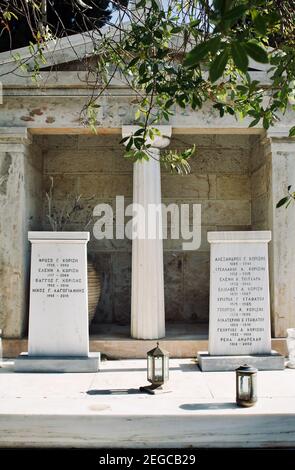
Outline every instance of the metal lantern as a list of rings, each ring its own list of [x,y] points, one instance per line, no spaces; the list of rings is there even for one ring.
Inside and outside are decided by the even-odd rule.
[[[146,392],[153,394],[157,391],[163,391],[163,385],[168,381],[169,377],[169,352],[162,350],[159,346],[158,342],[156,347],[147,353],[147,380],[152,384],[149,386],[141,387],[140,390]]]
[[[236,401],[238,406],[244,407],[248,407],[252,406],[256,403],[257,399],[257,369],[251,366],[245,364],[236,369]]]

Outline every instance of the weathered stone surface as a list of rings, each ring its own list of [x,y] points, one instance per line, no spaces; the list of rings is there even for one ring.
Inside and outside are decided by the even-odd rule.
[[[131,284],[126,286],[119,285],[115,285],[113,291],[113,308],[114,312],[113,317],[113,322],[122,325],[130,325],[131,309]]]
[[[269,202],[271,227],[273,235],[273,240],[270,265],[271,265],[271,282],[273,322],[273,329],[276,337],[285,337],[287,328],[294,327],[295,321],[295,293],[294,289],[295,269],[295,212],[293,206],[287,210],[284,208],[276,209],[275,205],[278,200],[282,198],[285,194],[287,186],[295,181],[295,144],[293,139],[288,139],[286,143],[280,139],[273,138],[271,143],[272,147],[272,198]]]
[[[111,254],[107,253],[99,253],[99,255],[95,254],[94,259],[96,269],[100,276],[101,282],[101,296],[97,308],[93,323],[111,323],[113,320],[113,295],[112,288],[113,284],[112,263]]]
[[[204,224],[209,225],[224,225],[225,220],[229,225],[251,225],[251,205],[250,201],[222,200],[218,200],[214,201],[202,201],[202,220]]]
[[[10,153],[8,152],[1,152],[0,157],[0,194],[5,195],[6,195],[7,191],[7,183],[8,181],[10,168],[12,164],[12,157]]]
[[[196,154],[190,159],[190,162],[192,173],[212,173],[243,174],[247,174],[249,167],[249,153],[248,149],[217,149],[219,148],[203,149],[201,148],[196,150]]]
[[[216,228],[216,231],[250,231],[251,229],[251,225],[218,225]],[[212,231],[213,230],[209,230],[208,228],[208,231]]]
[[[123,195],[128,197],[132,196],[132,176],[126,175],[91,175],[81,175],[79,183],[79,192],[85,196],[91,196],[93,195],[109,197],[114,197],[118,195]]]
[[[269,175],[267,166],[268,165],[264,164],[259,169],[252,173],[251,178],[251,190],[252,198],[255,199],[260,196],[266,193],[268,190]]]
[[[227,175],[225,176],[217,176],[216,183],[217,187],[217,191],[216,195],[217,199],[221,199],[225,200],[229,199],[234,200],[250,200],[251,196],[250,180],[248,175]]]
[[[169,227],[168,229],[168,238],[163,240],[164,251],[183,251],[183,244],[191,240],[186,240],[182,237],[180,232],[180,239],[171,239],[170,234]],[[194,226],[190,225],[189,228],[190,232],[193,232],[193,230],[201,230],[201,244],[199,248],[198,247],[198,252],[209,252],[209,245],[207,239],[207,232],[210,231],[216,230],[216,226],[208,226],[202,225],[200,229],[200,227],[195,228]],[[235,226],[235,230],[239,229],[239,226]]]
[[[1,235],[0,254],[0,327],[5,337],[20,337],[26,329],[28,315],[27,310],[28,295],[27,297],[29,262],[29,248],[26,235],[27,230],[38,228],[42,206],[41,187],[42,176],[38,169],[38,163],[31,165],[37,155],[32,147],[18,143],[17,135],[14,135],[13,140],[6,143],[4,139],[0,142],[0,159],[2,171],[2,191],[0,195],[0,231]],[[23,141],[23,133],[20,133],[19,141]]]
[[[252,223],[256,230],[256,228],[257,224],[266,223],[268,222],[268,209],[269,197],[270,197],[268,193],[263,194],[252,201]]]
[[[98,136],[92,135],[80,135],[77,137],[78,143],[78,149],[87,149],[91,148],[100,149],[110,148],[116,150],[120,147],[122,154],[124,149],[120,144],[122,137],[120,133],[112,135],[102,135]]]
[[[250,139],[250,172],[253,173],[263,165],[265,164],[265,157],[270,151],[268,139],[265,138],[261,136],[251,136]]]
[[[179,175],[162,175],[161,181],[162,187],[162,193],[164,198],[178,197],[185,197],[201,199],[215,199],[216,195],[216,179],[215,175],[197,175],[193,174],[182,177],[179,177]]]
[[[124,158],[124,153],[123,148],[122,150],[120,146],[112,151],[112,172],[115,174],[119,173],[120,174],[128,174],[133,175],[133,165],[131,160],[129,159]]]
[[[173,149],[177,150],[186,148],[187,147],[191,147],[195,145],[197,150],[202,147],[210,148],[214,148],[216,145],[216,136],[213,134],[188,134],[178,135],[172,134],[169,149]]]
[[[59,148],[58,150],[54,149],[47,152],[44,161],[44,169],[46,173],[53,175],[57,173],[78,173],[82,174],[87,173],[95,174],[106,173],[111,173],[113,164],[113,153],[111,149],[96,151],[92,148],[90,153],[88,149],[82,150],[74,150],[74,156],[73,154],[73,150],[69,149],[67,150]]]
[[[221,147],[229,149],[234,148],[245,149],[245,150],[249,148],[250,142],[250,136],[248,135],[242,135],[238,134],[232,135],[225,134],[223,135],[216,135],[215,138],[215,143],[217,147]]]
[[[164,273],[165,295],[165,315],[166,321],[183,321],[183,308],[184,304],[183,285],[183,257],[182,253],[165,253],[164,258]]]
[[[66,134],[60,135],[54,135],[54,137],[46,135],[40,135],[34,136],[34,141],[44,149],[47,150],[53,149],[57,150],[70,148],[73,149],[78,149],[78,139],[85,136],[70,135]],[[86,136],[89,138],[91,136]]]
[[[131,252],[132,246],[132,241],[125,237],[124,239],[109,239],[105,238],[101,240],[97,240],[93,235],[88,245],[89,251],[97,254],[107,252],[116,252],[114,253],[122,252],[126,253],[127,252]],[[88,229],[91,230],[91,225]]]
[[[66,195],[73,196],[79,194],[79,177],[75,175],[76,176],[64,174],[53,175],[54,198],[59,199],[63,199]],[[52,175],[45,174],[43,177],[44,197],[45,199],[45,193],[50,191],[51,184],[51,179],[48,177]]]
[[[112,256],[113,281],[115,286],[129,286],[131,283],[131,253],[118,253]]]
[[[209,253],[187,252],[184,255],[184,283],[183,287],[184,297],[184,319],[196,322],[208,322],[209,302]]]

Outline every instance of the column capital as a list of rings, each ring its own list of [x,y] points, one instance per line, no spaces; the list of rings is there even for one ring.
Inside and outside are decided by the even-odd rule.
[[[0,127],[0,144],[30,144],[32,141],[31,135],[25,127]]]
[[[166,147],[170,144],[170,140],[172,133],[172,128],[171,126],[161,125],[157,125],[153,126],[150,126],[158,129],[161,134],[162,135],[155,135],[155,136],[153,140],[148,137],[147,140],[147,144],[154,148],[156,148],[161,149]],[[123,138],[131,136],[141,127],[133,125],[132,125],[128,125],[126,126],[122,126],[122,136]]]
[[[295,138],[289,136],[289,131],[291,126],[289,127],[276,127],[268,129],[266,133],[266,137],[272,140],[277,141],[287,141],[293,143],[295,143]]]

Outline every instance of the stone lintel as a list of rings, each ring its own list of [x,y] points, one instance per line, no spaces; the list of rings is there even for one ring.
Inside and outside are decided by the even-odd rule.
[[[289,132],[291,127],[291,123],[290,122],[290,126],[279,127],[275,127],[268,130],[266,134],[268,138],[276,140],[279,139],[286,139],[291,142],[295,142],[295,138],[289,136]]]
[[[7,144],[11,143],[22,144],[31,144],[32,142],[32,138],[27,128],[23,127],[0,127],[0,144]]]

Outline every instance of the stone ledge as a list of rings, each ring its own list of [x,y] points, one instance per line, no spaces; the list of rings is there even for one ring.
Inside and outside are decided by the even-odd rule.
[[[22,353],[15,359],[14,372],[49,372],[72,373],[82,373],[97,372],[100,367],[100,353],[91,353],[85,357],[77,357],[73,356],[57,357],[50,356],[46,357],[30,356],[26,353]]]
[[[228,371],[235,371],[235,369],[244,364],[250,365],[260,370],[283,370],[285,367],[285,357],[272,350],[270,354],[242,355],[234,355],[230,356],[220,355],[211,355],[206,351],[200,351],[197,355],[200,369],[205,372]]]
[[[190,447],[203,448],[246,447],[267,448],[271,447],[284,448],[295,447],[295,371],[288,368],[283,371],[263,371],[258,373],[258,402],[251,408],[238,408],[235,402],[235,372],[212,373],[200,372],[195,362],[186,359],[170,360],[170,378],[168,383],[171,393],[155,396],[139,393],[139,387],[146,384],[146,360],[103,361],[100,372],[95,374],[14,374],[12,366],[4,364],[5,368],[0,369],[0,447],[50,447],[127,448],[183,448]]]
[[[129,338],[115,337],[110,337],[105,334],[105,337],[99,336],[90,336],[90,351],[95,352],[99,351],[112,359],[145,358],[147,351],[154,347],[156,341],[150,340],[137,340]],[[183,338],[179,339],[174,339],[164,338],[161,342],[163,342],[165,349],[169,351],[171,357],[182,358],[189,358],[196,357],[198,351],[204,351],[208,350],[208,339],[193,338],[187,339]],[[3,339],[3,343],[4,357],[9,358],[14,358],[28,349],[27,339]],[[272,349],[276,350],[283,355],[287,355],[287,351],[286,338],[274,338],[272,341]]]

